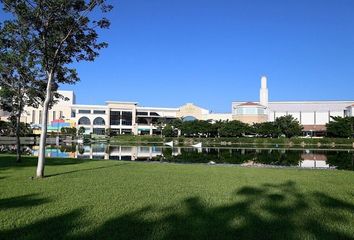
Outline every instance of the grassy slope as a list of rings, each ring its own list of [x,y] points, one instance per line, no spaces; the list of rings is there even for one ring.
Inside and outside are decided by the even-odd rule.
[[[14,157],[1,155],[0,160],[0,239],[74,239],[78,238],[93,239],[275,239],[354,239],[354,172],[336,171],[248,168],[222,166],[188,165],[149,163],[55,159],[48,159],[46,173],[49,177],[38,180],[29,179],[35,172],[35,159],[26,157],[24,165],[14,167]]]

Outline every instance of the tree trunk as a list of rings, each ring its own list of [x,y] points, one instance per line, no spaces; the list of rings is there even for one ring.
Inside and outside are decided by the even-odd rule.
[[[16,162],[19,163],[21,162],[21,150],[20,133],[20,123],[21,115],[21,111],[19,108],[16,118]],[[19,104],[21,105],[21,103]],[[21,108],[21,106],[19,107]]]
[[[19,86],[18,92],[19,96],[18,97],[19,105],[17,114],[16,119],[16,162],[19,163],[20,163],[22,159],[21,158],[21,149],[20,132],[20,125],[23,103],[22,105],[21,93],[21,89]]]
[[[36,177],[41,178],[45,177],[44,176],[45,158],[45,149],[46,145],[48,114],[49,106],[51,99],[51,89],[53,73],[51,72],[46,75],[48,75],[48,79],[46,91],[46,95],[45,100],[43,104],[42,119],[41,133],[40,138],[39,151],[37,167],[36,173]]]

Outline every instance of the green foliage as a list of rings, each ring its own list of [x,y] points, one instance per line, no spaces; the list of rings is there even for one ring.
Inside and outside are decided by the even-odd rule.
[[[302,135],[302,130],[303,128],[297,120],[291,115],[285,115],[287,116],[278,117],[274,122],[275,125],[278,130],[277,129],[277,134],[279,133],[284,135],[288,138],[289,138]]]
[[[261,137],[277,137],[282,134],[281,133],[281,132],[277,125],[273,122],[264,122],[262,123],[256,123],[252,126],[254,133]]]
[[[180,129],[183,124],[183,121],[181,119],[178,118],[173,120],[169,123],[174,129]]]
[[[0,135],[3,136],[16,136],[16,119],[11,120],[13,121],[0,121]],[[22,123],[19,124],[19,136],[27,136],[32,134],[32,130],[29,124],[20,122]]]
[[[162,131],[163,136],[168,137],[175,137],[177,136],[177,132],[176,131],[172,126],[168,124],[168,125],[165,126]]]
[[[327,135],[331,137],[349,138],[354,136],[354,117],[332,117],[333,121],[330,122],[326,124],[327,131]]]
[[[235,120],[233,121],[229,121],[222,124],[220,128],[219,133],[221,137],[240,137],[250,132],[251,130],[250,125],[247,124],[240,121]]]
[[[113,132],[111,128],[107,128],[105,131],[105,135],[106,137],[110,137],[113,136]]]
[[[61,129],[61,133],[65,135],[76,136],[77,134],[77,129],[74,127],[69,128],[71,127],[64,127],[62,128]]]
[[[84,127],[80,127],[77,132],[78,135],[80,136],[84,135],[85,131],[86,131]]]
[[[188,121],[182,122],[182,124],[180,128],[181,132],[182,135],[187,136],[203,136],[208,137],[217,135],[216,134],[215,130],[212,126],[212,123],[208,122],[209,121],[196,120],[194,121]]]
[[[0,135],[3,136],[11,136],[12,128],[10,124],[10,122],[0,121]]]

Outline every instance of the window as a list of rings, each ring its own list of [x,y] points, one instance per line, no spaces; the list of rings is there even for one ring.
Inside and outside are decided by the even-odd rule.
[[[93,128],[93,134],[100,135],[105,135],[105,129],[103,128]]]
[[[350,112],[348,110],[344,110],[344,117],[349,117],[350,116]]]
[[[78,122],[78,125],[91,125],[90,119],[86,117],[81,117]]]
[[[42,112],[40,109],[39,114],[39,124],[42,124]]]
[[[76,117],[76,112],[77,111],[73,110],[71,112],[71,117],[74,118]]]
[[[56,111],[53,111],[53,121],[56,120]]]
[[[93,114],[105,114],[105,110],[93,110]]]
[[[264,109],[260,108],[252,108],[246,107],[248,108],[242,107],[236,109],[236,114],[241,115],[260,115],[265,114]]]
[[[160,116],[158,113],[154,112],[150,112],[150,116]]]
[[[94,125],[105,125],[105,121],[102,117],[98,117],[94,119],[93,124]]]
[[[122,129],[121,132],[121,134],[129,135],[132,134],[132,130],[130,129]]]
[[[183,122],[193,121],[198,120],[193,116],[187,116],[183,117]]]
[[[146,116],[148,115],[148,112],[137,112],[137,115]]]
[[[137,117],[136,121],[138,124],[145,125],[149,125],[149,120],[143,117]]]
[[[132,125],[132,112],[127,112],[123,111],[122,114],[122,125],[128,126]]]
[[[32,110],[32,122],[34,125],[35,121],[35,110]]]
[[[110,114],[110,125],[120,125],[121,114],[120,111],[111,111]]]
[[[91,110],[81,110],[83,109],[77,111],[79,112],[77,113],[82,114],[90,114],[91,112]]]
[[[61,110],[59,113],[59,117],[60,119],[64,117],[63,114],[63,112]]]

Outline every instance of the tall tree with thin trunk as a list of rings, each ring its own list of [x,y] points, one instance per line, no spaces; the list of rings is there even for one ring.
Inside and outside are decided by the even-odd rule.
[[[5,11],[12,14],[14,19],[23,19],[29,26],[35,45],[35,53],[42,71],[45,73],[45,82],[46,84],[45,97],[43,104],[42,125],[42,132],[40,138],[39,154],[36,175],[38,177],[44,177],[45,155],[45,149],[47,132],[48,116],[48,112],[53,96],[52,86],[56,83],[62,83],[73,84],[80,80],[75,69],[72,65],[74,62],[87,61],[94,61],[99,54],[98,51],[102,48],[108,47],[106,42],[98,42],[98,34],[96,29],[101,29],[108,28],[110,24],[109,20],[103,17],[98,20],[92,20],[89,16],[94,10],[99,10],[103,13],[109,12],[113,7],[104,0],[1,0],[4,6]],[[99,15],[97,11],[94,15]]]
[[[21,148],[20,135],[22,134],[21,127],[21,117],[24,110],[24,106],[28,105],[36,107],[40,102],[41,96],[43,96],[38,88],[41,84],[41,82],[36,80],[36,77],[41,78],[33,55],[31,54],[33,43],[31,43],[31,38],[26,23],[16,20],[12,20],[10,21],[5,21],[0,28],[0,104],[2,110],[9,112],[9,119],[15,129],[16,143],[16,161],[21,163]]]

